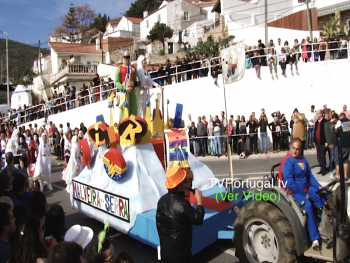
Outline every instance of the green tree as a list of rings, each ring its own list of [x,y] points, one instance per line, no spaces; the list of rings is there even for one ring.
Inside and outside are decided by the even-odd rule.
[[[102,17],[100,13],[99,13],[97,17],[94,18],[94,22],[91,24],[91,28],[97,29],[97,30],[101,32],[105,32],[106,31],[106,27],[109,20],[110,20],[109,15],[108,18],[106,14],[105,13]]]
[[[155,0],[137,0],[133,3],[131,3],[131,6],[128,11],[126,11],[124,15],[127,16],[132,17],[143,18],[143,12],[146,11],[151,12],[159,8],[161,1]]]
[[[163,46],[164,47],[165,47],[164,43],[166,38],[171,38],[173,35],[173,31],[170,27],[163,23],[161,23],[158,21],[153,27],[150,31],[148,36],[146,37],[153,42],[153,41],[158,40],[162,42]]]
[[[61,36],[61,38],[71,43],[86,43],[90,41],[91,34],[89,32],[91,28],[91,24],[93,23],[96,16],[95,11],[91,9],[89,4],[83,4],[85,5],[75,7],[72,3],[68,12],[68,13],[63,15],[60,19],[62,24],[54,28],[54,34],[57,34]]]
[[[335,16],[331,16],[328,21],[324,22],[321,23],[323,31],[325,32],[328,38],[329,38],[333,35],[331,34],[334,33],[338,34],[338,29],[344,28],[344,25],[339,23],[340,19],[339,14],[339,12],[336,12]]]
[[[184,51],[188,54],[194,53],[197,54],[201,54],[205,53],[210,54],[213,52],[217,55],[221,49],[227,48],[229,45],[230,41],[236,38],[232,35],[226,38],[222,39],[218,42],[215,42],[213,37],[214,36],[210,35],[205,42],[198,42],[197,45],[189,49],[185,50]]]

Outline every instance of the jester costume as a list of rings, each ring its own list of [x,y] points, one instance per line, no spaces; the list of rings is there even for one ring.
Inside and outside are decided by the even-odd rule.
[[[137,116],[137,100],[135,90],[136,83],[134,83],[139,81],[139,77],[136,68],[132,67],[131,65],[127,65],[123,64],[116,69],[115,74],[115,85],[117,89],[117,91],[121,92],[125,92],[129,95],[127,100],[129,109],[129,115],[133,114],[133,115]],[[131,87],[132,91],[131,92],[127,92],[127,87]],[[127,117],[129,116],[123,116],[123,114],[122,113],[123,118]],[[122,99],[120,99],[120,102],[122,102]]]

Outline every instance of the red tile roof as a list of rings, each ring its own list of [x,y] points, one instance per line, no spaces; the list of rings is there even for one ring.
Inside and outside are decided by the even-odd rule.
[[[102,43],[104,51],[112,52],[118,50],[123,49],[130,46],[132,43],[133,45],[133,38],[112,37],[111,37],[105,38],[107,39],[102,40]]]
[[[114,19],[111,19],[107,22],[109,23],[120,22],[120,21],[122,18],[122,16]]]
[[[142,18],[129,17],[125,16],[129,21],[135,24],[139,24],[141,22]]]
[[[95,44],[77,44],[67,43],[53,42],[49,42],[50,47],[56,52],[59,53],[84,53],[101,54],[101,51],[96,50],[96,48]]]

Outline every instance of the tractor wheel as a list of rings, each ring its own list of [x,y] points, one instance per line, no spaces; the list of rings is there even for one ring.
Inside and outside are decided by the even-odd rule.
[[[235,222],[234,225],[235,232],[233,240],[236,248],[236,255],[240,260],[241,263],[255,263],[259,262],[290,263],[296,261],[295,245],[296,243],[291,226],[285,215],[275,206],[273,204],[262,201],[251,201],[241,209]]]

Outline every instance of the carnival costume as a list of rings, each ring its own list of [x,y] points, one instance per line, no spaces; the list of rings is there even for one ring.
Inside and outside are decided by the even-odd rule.
[[[33,177],[34,181],[39,180],[40,184],[40,191],[43,191],[44,182],[46,182],[48,187],[49,192],[50,191],[52,190],[51,181],[51,150],[48,139],[48,135],[44,132],[41,137],[46,136],[47,140],[48,141],[44,142],[43,139],[41,139],[38,150],[38,154],[36,164],[34,175]]]
[[[63,176],[62,179],[66,182],[67,186],[66,189],[69,194],[70,192],[70,188],[72,181],[73,178],[79,175],[83,168],[80,157],[80,156],[78,137],[74,135],[71,141],[71,145],[70,158],[66,168],[63,172]]]
[[[147,70],[148,69],[141,64],[145,60],[145,56],[141,55],[140,55],[137,61],[137,70],[140,81],[140,86],[136,88],[137,92],[137,98],[138,98],[137,102],[138,110],[138,116],[145,117],[146,107],[146,102],[150,100],[150,96],[149,89],[153,87],[157,87],[160,85],[153,81]],[[149,87],[146,89],[144,89],[144,85],[145,86]]]
[[[128,98],[127,99],[129,110],[129,114],[137,115],[137,100],[135,90],[136,83],[135,82],[139,81],[139,77],[136,68],[132,67],[130,63],[127,65],[123,63],[124,64],[120,66],[116,69],[115,74],[115,85],[117,89],[118,92],[121,92],[128,94]],[[124,57],[130,57],[130,53],[126,50],[123,54]],[[127,91],[128,87],[132,89],[130,92]],[[121,116],[124,117],[129,117],[127,116]],[[122,103],[122,99],[120,99],[121,101]]]

